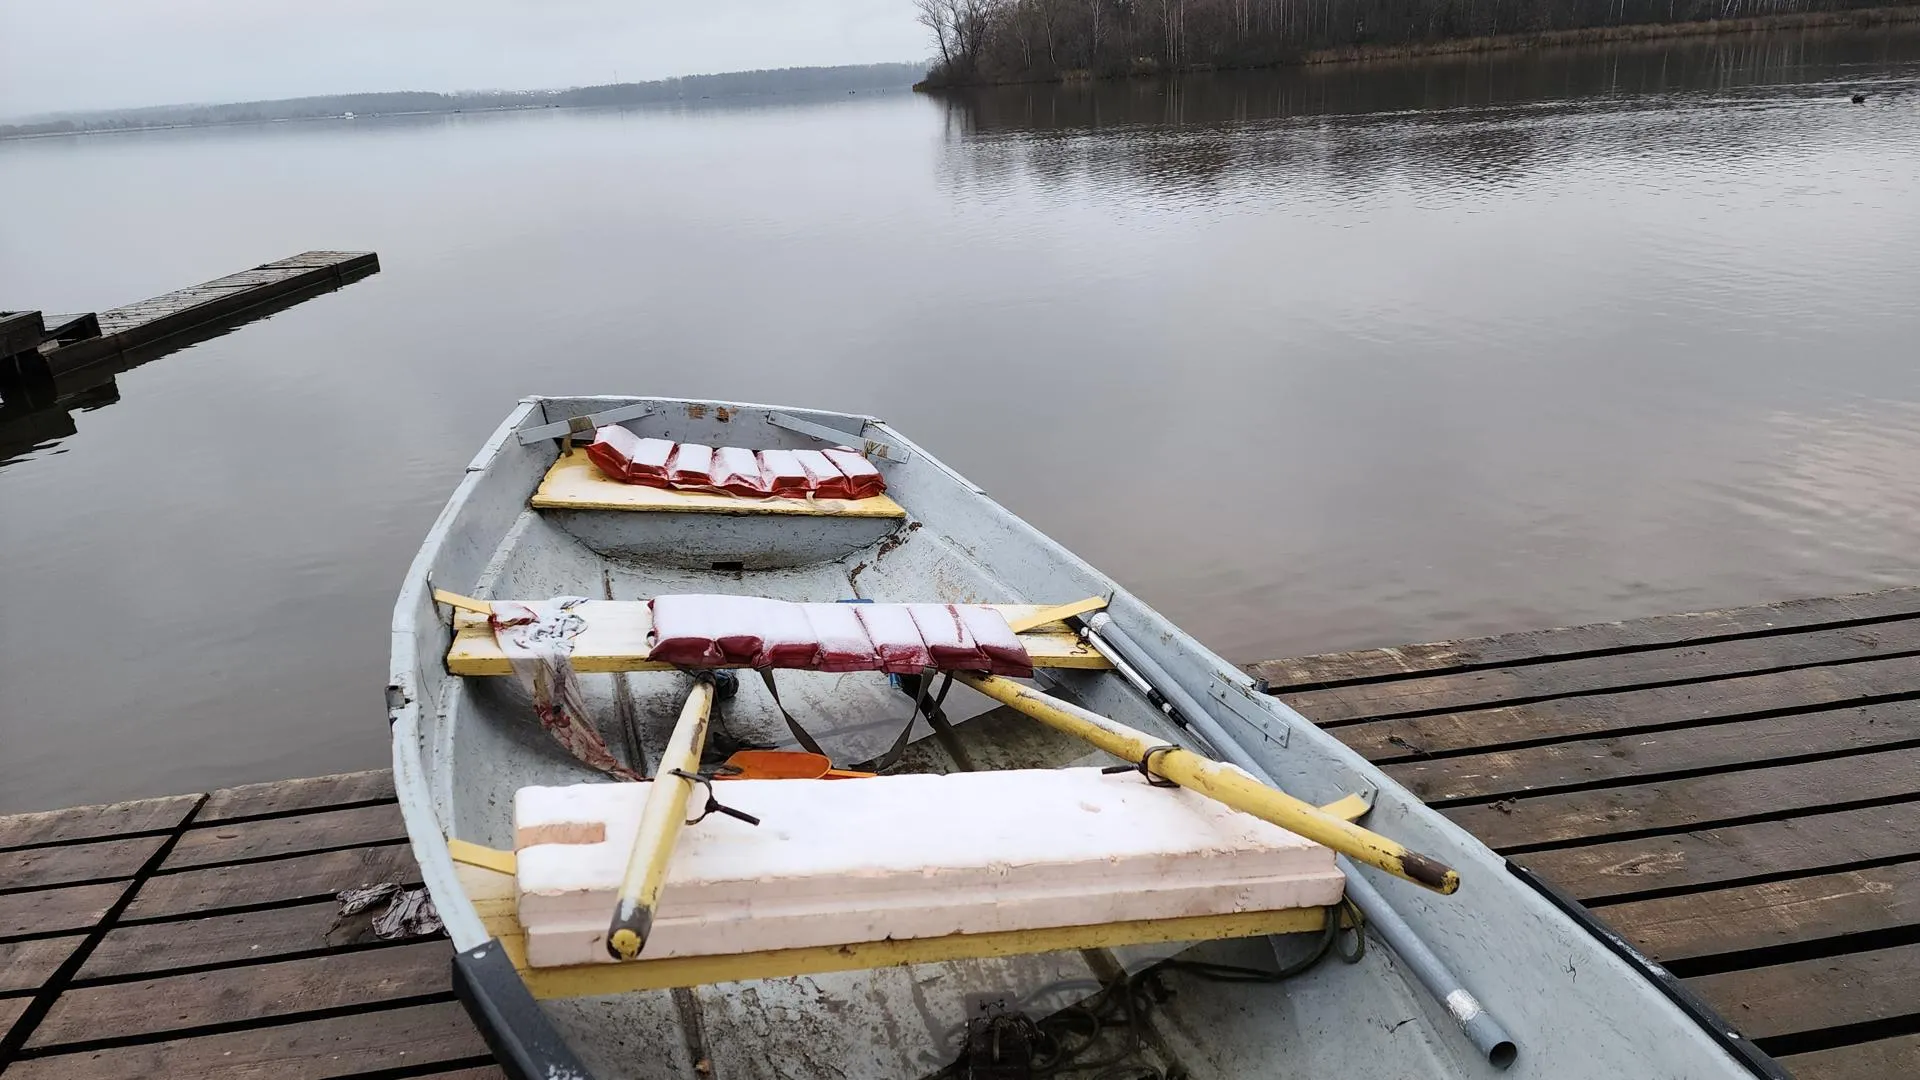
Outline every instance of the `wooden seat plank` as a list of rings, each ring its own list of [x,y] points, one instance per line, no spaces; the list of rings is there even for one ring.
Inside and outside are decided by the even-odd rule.
[[[0,889],[36,888],[72,883],[130,878],[156,853],[167,838],[163,833],[112,840],[22,849],[0,853]]]
[[[1902,946],[1685,979],[1685,983],[1751,1039],[1759,1040],[1856,1024],[1920,1015],[1920,944]]]
[[[210,914],[234,908],[328,898],[342,890],[389,881],[416,884],[420,876],[408,844],[398,843],[297,856],[265,862],[204,868],[158,874],[145,881],[119,921],[140,920]]]
[[[1428,755],[1480,750],[1604,735],[1641,729],[1839,707],[1909,694],[1920,682],[1920,657],[1901,657],[1851,664],[1810,668],[1707,682],[1568,698],[1475,711],[1362,723],[1330,729],[1330,734],[1374,762],[1394,762]]]
[[[85,935],[75,934],[67,936],[0,943],[0,993],[39,989],[85,939]]]
[[[1920,861],[1792,879],[1616,905],[1605,909],[1604,920],[1653,959],[1663,964],[1854,934],[1887,930],[1920,922]]]
[[[1920,1076],[1920,1033],[1784,1057],[1779,1060],[1797,1080],[1889,1080],[1895,1078]]]
[[[1648,830],[1674,829],[1731,822],[1743,817],[1779,814],[1837,804],[1911,795],[1920,772],[1920,747],[1792,765],[1712,774],[1687,779],[1534,797],[1450,809],[1442,812],[1497,850]]]
[[[395,795],[391,770],[381,769],[355,773],[245,785],[213,792],[194,819],[196,825],[261,815],[327,809],[349,804],[393,799]]]
[[[7,1069],[8,1080],[144,1080],[154,1077],[191,1077],[197,1080],[323,1080],[444,1062],[466,1066],[489,1056],[483,1040],[457,1002],[395,1007],[371,1017],[361,1014],[253,1028],[233,1032],[19,1060]],[[437,1080],[475,1080],[500,1074],[489,1067],[430,1075]],[[442,984],[447,980],[444,960],[439,965]]]
[[[1397,678],[1458,668],[1533,663],[1602,651],[1641,649],[1854,621],[1920,615],[1920,588],[1899,588],[1845,596],[1801,599],[1772,604],[1515,633],[1487,637],[1332,653],[1254,663],[1247,669],[1277,690],[1310,688],[1364,680]]]
[[[142,832],[166,831],[178,826],[201,800],[200,795],[182,795],[0,817],[0,849],[107,838]]]
[[[577,609],[586,626],[573,640],[572,665],[580,673],[676,670],[673,665],[651,661],[646,637],[651,628],[651,611],[646,601],[594,601]],[[450,673],[463,676],[510,676],[512,667],[499,646],[486,617],[473,611],[455,611],[455,636],[446,661]],[[1109,666],[1103,656],[1080,641],[1063,623],[1044,624],[1019,636],[1036,667],[1088,669],[1103,669]],[[1043,604],[991,604],[1011,621],[1042,610]]]
[[[1884,623],[1733,640],[1711,645],[1687,641],[1666,649],[1574,659],[1281,694],[1288,704],[1320,724],[1441,711],[1456,711],[1527,700],[1732,676],[1920,651],[1920,618]]]
[[[0,894],[0,939],[17,937],[49,935],[63,931],[87,929],[95,926],[129,886],[126,881],[89,885],[66,886],[26,892]]]
[[[1920,800],[1900,803],[1517,855],[1514,859],[1586,903],[1671,889],[1694,889],[1756,876],[1810,872],[1857,863],[1920,855]]]
[[[657,488],[609,479],[594,465],[583,450],[578,449],[560,457],[548,471],[529,502],[536,509],[706,513],[740,515],[813,516],[904,519],[907,513],[895,500],[884,494],[862,499],[802,499],[743,496],[720,493]]]
[[[207,1025],[259,1021],[354,1005],[361,1006],[448,993],[451,945],[442,939],[413,944],[134,981],[74,987],[65,991],[26,1043],[32,1049],[96,1040],[108,1032],[117,1038],[160,1034]]]
[[[1908,700],[1874,705],[1576,741],[1384,766],[1388,774],[1426,801],[1483,799],[1567,786],[1644,781],[1660,775],[1792,759],[1821,754],[1920,743],[1920,701]]]
[[[398,804],[383,803],[370,806],[188,828],[169,854],[162,868],[167,871],[251,859],[405,840],[407,835]]]

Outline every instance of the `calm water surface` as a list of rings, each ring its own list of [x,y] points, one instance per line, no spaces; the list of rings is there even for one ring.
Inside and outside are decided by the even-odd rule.
[[[900,94],[742,107],[441,117],[150,133],[0,144],[0,306],[85,311],[124,303],[310,247],[378,249],[385,271],[352,287],[120,375],[82,410],[9,422],[0,455],[0,812],[382,765],[388,608],[412,552],[479,442],[522,394],[605,392],[746,398],[879,413],[1236,661],[1913,583],[1920,546],[1920,35],[1783,37],[1079,88],[1015,88],[959,104]]]

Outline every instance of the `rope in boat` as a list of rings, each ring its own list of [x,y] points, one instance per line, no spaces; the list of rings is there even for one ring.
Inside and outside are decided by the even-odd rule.
[[[1164,980],[1166,974],[1182,973],[1208,982],[1275,985],[1310,971],[1332,955],[1351,965],[1365,956],[1364,915],[1350,900],[1326,908],[1326,925],[1310,954],[1277,970],[1175,958],[1166,959],[1130,975],[1123,972],[1104,982],[1093,996],[1036,1021],[1018,1011],[999,1014],[971,1024],[961,1058],[934,1075],[930,1080],[954,1080],[980,1065],[1025,1066],[1030,1077],[1046,1078],[1093,1073],[1091,1080],[1184,1080],[1188,1073],[1177,1065],[1168,1071],[1136,1060],[1149,1046],[1145,1034],[1149,1013],[1175,996]],[[1120,1050],[1097,1058],[1085,1058],[1106,1032],[1124,1028],[1127,1042]],[[1029,1000],[1042,997],[1066,984],[1054,984],[1029,995]],[[1016,1060],[1023,1048],[1027,1061]],[[978,1060],[983,1051],[989,1060]]]

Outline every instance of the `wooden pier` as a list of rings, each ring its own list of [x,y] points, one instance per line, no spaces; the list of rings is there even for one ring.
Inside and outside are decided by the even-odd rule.
[[[177,350],[212,338],[378,272],[378,257],[372,252],[311,251],[158,297],[98,313],[50,316],[38,311],[0,311],[0,466],[19,453],[40,447],[77,433],[71,412],[96,408],[119,400],[114,376]]]
[[[386,943],[370,936],[366,915],[339,921],[334,893],[343,888],[385,881],[418,882],[389,776],[384,771],[234,788],[218,792],[0,818],[0,1030],[0,1070],[8,1080],[134,1080],[149,1077],[317,1079],[359,1077],[501,1080],[486,1047],[454,998],[449,981],[451,946],[445,939]]]
[[[164,295],[95,314],[47,316],[35,311],[0,312],[0,360],[7,360],[14,376],[62,379],[88,367],[121,361],[140,350],[174,347],[176,338],[241,317],[246,321],[377,272],[380,264],[374,252],[310,251]]]
[[[1579,901],[1803,1080],[1867,1080],[1920,1075],[1920,588],[1266,663],[1252,667],[1285,700],[1492,847]]]
[[[1858,596],[1255,664],[1279,694],[1490,845],[1575,898],[1803,1080],[1867,1080],[1920,1075],[1920,588]],[[387,773],[372,772],[0,819],[0,1069],[8,1080],[102,1080],[154,1076],[479,1080],[501,1076],[451,993],[446,941],[378,942],[360,919],[338,921],[335,891],[372,882],[417,880]]]

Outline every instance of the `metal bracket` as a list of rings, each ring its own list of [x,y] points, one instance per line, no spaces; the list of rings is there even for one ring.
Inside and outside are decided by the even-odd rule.
[[[633,404],[582,416],[571,417],[566,420],[523,429],[517,433],[520,444],[529,445],[548,439],[592,434],[598,427],[644,417],[658,411],[655,407],[645,404]]]
[[[898,463],[911,459],[911,453],[903,448],[880,440],[869,439],[779,412],[771,412],[765,418],[769,424],[817,439],[830,445],[860,447],[867,455]]]
[[[1237,686],[1214,677],[1209,680],[1208,695],[1221,704],[1237,718],[1251,727],[1267,740],[1285,749],[1289,746],[1292,725],[1281,719],[1277,719],[1268,711],[1245,699]]]

